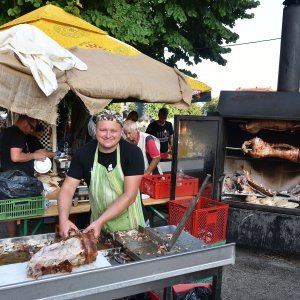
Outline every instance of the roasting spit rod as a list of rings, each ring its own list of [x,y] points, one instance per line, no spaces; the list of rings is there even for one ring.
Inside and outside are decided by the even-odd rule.
[[[232,147],[226,147],[226,149],[231,150],[242,150],[241,146],[240,148]]]
[[[228,150],[237,150],[241,151],[242,149],[243,148],[229,147],[224,147]],[[252,148],[247,148],[247,150],[252,150]]]

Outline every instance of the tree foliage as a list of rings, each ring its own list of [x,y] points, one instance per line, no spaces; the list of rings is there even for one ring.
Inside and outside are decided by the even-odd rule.
[[[197,64],[203,59],[209,59],[223,65],[227,64],[222,55],[232,50],[221,45],[237,42],[238,36],[232,29],[237,19],[248,19],[253,18],[253,14],[249,14],[247,10],[258,6],[260,1],[252,0],[221,0],[217,1],[209,0],[103,0],[99,1],[91,0],[86,0],[81,3],[77,0],[58,0],[54,1],[38,0],[16,0],[12,1],[0,0],[1,5],[0,20],[1,24],[49,3],[62,7],[68,12],[72,13],[105,30],[111,35],[116,38],[130,44],[146,54],[173,67],[182,59],[188,65]],[[166,56],[166,50],[170,55]]]
[[[206,102],[202,107],[202,111],[205,116],[207,113],[208,112],[216,112],[218,111],[217,108],[219,100],[219,98],[213,98],[210,102]]]
[[[180,109],[175,107],[171,105],[167,105],[159,103],[147,103],[149,104],[145,104],[147,112],[147,115],[149,119],[157,119],[158,117],[158,112],[160,108],[165,107],[169,110],[168,119],[172,119],[175,115],[202,115],[202,110],[199,104],[194,103],[190,105],[187,109]]]
[[[116,112],[121,113],[122,111],[122,109],[123,107],[121,103],[111,103],[104,108],[106,109],[116,111]]]

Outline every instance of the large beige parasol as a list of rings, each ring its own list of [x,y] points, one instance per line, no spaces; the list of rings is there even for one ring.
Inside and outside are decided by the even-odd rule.
[[[29,115],[52,124],[56,124],[57,114],[57,105],[70,89],[82,100],[91,114],[98,112],[113,99],[124,100],[135,99],[147,102],[157,102],[173,104],[179,107],[185,107],[191,103],[192,95],[192,90],[184,75],[177,70],[169,67],[143,54],[133,47],[111,37],[105,32],[79,18],[67,13],[62,9],[52,5],[47,5],[1,26],[0,31],[5,30],[19,24],[30,24],[40,29],[63,47],[68,49],[88,66],[88,71],[81,71],[74,69],[67,71],[61,71],[54,69],[58,83],[58,89],[49,96],[45,96],[34,80],[29,68],[24,66],[12,52],[0,53],[0,106],[15,112]]]

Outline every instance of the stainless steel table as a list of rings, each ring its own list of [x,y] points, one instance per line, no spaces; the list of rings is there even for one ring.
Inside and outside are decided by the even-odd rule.
[[[0,287],[0,299],[12,300],[19,299],[25,300],[42,299],[114,299],[148,291],[170,287],[175,284],[186,283],[202,278],[213,276],[213,299],[220,299],[222,267],[227,265],[234,264],[235,258],[235,244],[229,244],[211,248],[203,249],[195,251],[166,256],[98,269],[94,269],[86,271],[75,273],[59,275],[54,277],[24,282]],[[172,299],[172,293],[165,293],[164,299]]]

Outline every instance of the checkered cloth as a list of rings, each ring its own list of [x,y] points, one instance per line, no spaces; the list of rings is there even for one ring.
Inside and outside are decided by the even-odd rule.
[[[51,129],[51,126],[45,122],[41,121],[38,122],[43,125],[44,129],[44,133],[40,140],[40,141],[44,148],[48,151],[52,151]]]

